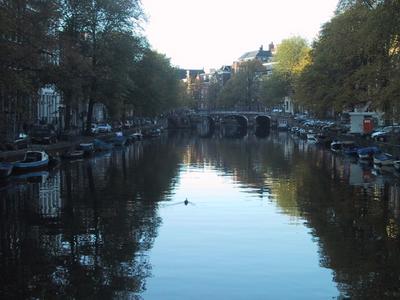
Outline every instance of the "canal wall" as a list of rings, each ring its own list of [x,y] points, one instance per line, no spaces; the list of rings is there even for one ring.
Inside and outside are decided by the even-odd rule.
[[[105,141],[109,140],[116,136],[114,131],[110,133],[106,133],[100,134],[93,136],[69,136],[67,140],[63,140],[53,144],[29,144],[27,148],[17,150],[5,151],[0,152],[0,161],[14,161],[23,158],[27,150],[45,151],[50,154],[57,156],[63,152],[67,150],[76,148],[82,143],[90,143],[97,139]],[[129,129],[122,130],[125,136],[139,131],[143,131],[150,130],[157,127],[156,125],[149,125],[147,126],[137,127]]]

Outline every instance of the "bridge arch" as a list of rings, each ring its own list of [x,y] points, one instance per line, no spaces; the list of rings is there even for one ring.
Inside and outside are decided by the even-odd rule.
[[[271,120],[269,116],[263,115],[258,115],[260,116],[256,116],[255,121],[255,125],[258,127],[263,127],[269,129],[271,125]]]
[[[223,116],[222,120],[225,122],[229,122],[229,120],[235,120],[237,124],[238,125],[242,128],[246,130],[247,130],[248,124],[248,119],[246,116],[237,114],[238,115],[233,114],[231,115],[229,115]]]
[[[201,137],[211,137],[213,134],[215,130],[215,121],[212,117],[208,115],[208,116],[201,117],[198,123],[197,124],[197,130]]]
[[[242,137],[246,135],[248,126],[248,120],[246,116],[240,115],[230,114],[232,115],[228,115],[222,116],[221,120],[221,124],[223,135],[227,137]]]
[[[259,137],[266,137],[268,134],[270,130],[271,122],[271,120],[269,116],[261,115],[255,117],[255,135]]]

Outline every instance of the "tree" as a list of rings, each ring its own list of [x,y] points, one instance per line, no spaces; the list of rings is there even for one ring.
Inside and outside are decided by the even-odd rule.
[[[371,1],[372,5],[364,5],[358,4],[350,7],[336,16],[322,28],[319,39],[314,43],[312,53],[312,64],[308,66],[302,74],[296,88],[297,97],[305,104],[321,111],[331,107],[340,110],[346,107],[351,108],[360,103],[370,103],[375,107],[386,111],[389,115],[395,112],[394,107],[398,105],[395,100],[399,94],[399,88],[395,82],[399,79],[399,39],[400,29],[397,20],[399,16],[399,1]]]
[[[363,64],[367,64],[368,58],[365,49],[360,44],[360,30],[369,12],[365,7],[364,9],[350,10],[333,18],[329,23],[325,24],[321,31],[319,40],[314,43],[312,54],[312,64],[307,67],[303,73],[297,85],[296,91],[302,103],[316,110],[324,110],[332,108],[340,109],[366,99],[364,93],[368,90],[365,77],[361,76],[357,72]]]
[[[101,46],[99,50],[99,70],[102,75],[98,80],[99,84],[98,93],[102,99],[102,103],[106,105],[111,118],[118,119],[125,119],[127,110],[129,106],[129,91],[136,84],[137,78],[130,76],[130,73],[140,61],[148,47],[146,42],[143,37],[135,36],[128,32],[111,32],[106,35],[102,35],[101,39],[99,39]]]
[[[231,107],[235,105],[239,105],[244,106],[248,109],[251,109],[253,103],[257,102],[259,99],[259,92],[261,77],[264,71],[264,68],[260,62],[256,60],[241,63],[238,70],[226,84],[223,88],[219,96],[218,103],[219,101],[219,106],[226,107]]]
[[[139,113],[149,116],[155,116],[163,112],[177,107],[181,105],[184,95],[181,83],[178,77],[178,70],[170,65],[170,60],[163,55],[149,49],[146,49],[141,59],[132,71],[130,77],[135,79],[135,83],[132,87],[128,95],[129,101]]]
[[[305,39],[297,36],[295,37],[289,38],[282,41],[277,50],[274,60],[276,63],[274,72],[281,74],[279,76],[283,76],[289,85],[288,90],[292,90],[295,81],[304,69],[310,62],[310,49]]]
[[[371,9],[375,7],[379,4],[385,1],[383,0],[339,0],[336,10],[336,14],[339,14],[344,12],[350,9],[354,8],[358,6],[360,7],[362,6]]]
[[[88,108],[86,122],[86,132],[90,132],[94,104],[98,101],[102,102],[106,101],[105,95],[102,95],[99,89],[102,78],[107,78],[110,74],[105,71],[109,70],[106,66],[102,65],[101,52],[108,35],[112,33],[125,33],[132,32],[135,27],[135,23],[141,19],[142,15],[142,9],[139,0],[83,0],[78,2],[73,2],[76,6],[80,20],[80,32],[85,36],[86,45],[83,49],[84,55],[90,58],[91,74],[89,92]],[[101,41],[104,43],[99,43]]]
[[[0,120],[3,138],[7,134],[10,139],[22,127],[22,123],[32,122],[35,116],[34,111],[39,87],[44,83],[45,77],[44,71],[46,67],[54,58],[54,48],[57,41],[55,33],[58,25],[58,13],[56,1],[16,0],[18,1],[0,1],[0,99],[2,108]]]
[[[269,76],[265,76],[262,81],[260,95],[261,99],[266,106],[271,108],[275,106],[281,102],[283,98],[289,94],[289,90],[288,89],[290,85],[286,78],[279,72],[274,72]]]

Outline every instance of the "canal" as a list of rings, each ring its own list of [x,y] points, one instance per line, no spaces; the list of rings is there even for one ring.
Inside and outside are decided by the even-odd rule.
[[[296,139],[285,133],[273,133],[262,139],[249,135],[239,139],[218,137],[204,138],[181,131],[82,160],[66,162],[54,170],[17,177],[0,184],[0,299],[7,299],[340,299],[391,299],[400,297],[400,186],[397,178],[348,158],[333,154],[325,148]]]

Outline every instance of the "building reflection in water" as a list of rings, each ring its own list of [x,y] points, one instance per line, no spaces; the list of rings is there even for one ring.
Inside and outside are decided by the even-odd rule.
[[[273,201],[281,214],[289,215],[293,224],[306,224],[319,247],[320,263],[322,267],[331,269],[341,294],[356,299],[374,299],[386,294],[388,299],[400,295],[398,277],[400,273],[399,255],[400,185],[392,177],[374,172],[371,166],[359,164],[351,159],[336,155],[317,145],[294,139],[288,133],[271,133],[266,139],[258,139],[252,134],[242,139],[198,138],[184,132],[171,133],[169,138],[163,138],[119,149],[86,160],[66,162],[58,170],[32,178],[18,180],[8,189],[0,191],[0,238],[1,298],[138,298],[146,288],[146,279],[152,275],[149,254],[162,222],[158,214],[160,202],[170,200],[179,181],[180,168],[211,168],[221,176],[230,177],[235,185],[244,191],[258,196],[258,201]]]

